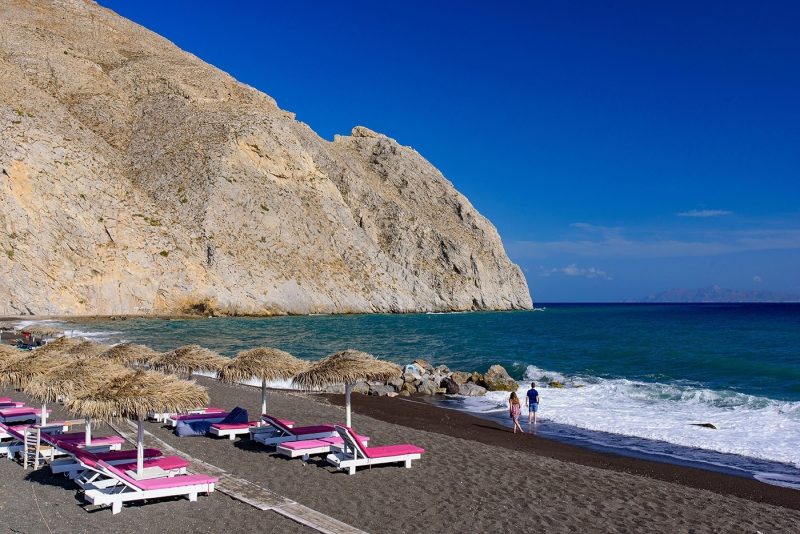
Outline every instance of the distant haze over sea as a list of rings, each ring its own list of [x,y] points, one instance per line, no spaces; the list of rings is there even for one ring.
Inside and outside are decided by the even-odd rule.
[[[736,290],[724,288],[717,285],[696,289],[674,288],[640,299],[628,302],[656,303],[729,303],[733,302],[752,303],[793,303],[800,302],[800,295],[762,290]]]

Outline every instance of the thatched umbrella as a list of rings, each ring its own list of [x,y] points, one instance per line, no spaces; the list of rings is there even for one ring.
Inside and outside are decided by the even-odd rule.
[[[183,374],[189,376],[195,372],[202,371],[212,372],[216,373],[228,360],[215,352],[197,345],[187,345],[165,353],[156,356],[148,360],[147,363],[152,369],[159,370],[166,373]]]
[[[26,353],[18,349],[13,346],[4,344],[0,344],[0,366],[4,365],[5,363],[22,356]]]
[[[143,467],[144,433],[143,421],[150,412],[183,412],[195,406],[208,404],[208,394],[204,388],[191,381],[183,380],[154,371],[141,370],[130,370],[113,377],[96,389],[82,393],[67,401],[65,405],[67,409],[87,417],[109,420],[123,417],[136,420],[138,425],[137,440],[137,474],[141,474]]]
[[[96,358],[83,358],[63,363],[47,371],[32,378],[23,389],[28,394],[44,403],[53,403],[72,398],[80,394],[97,388],[113,377],[129,371],[129,369],[109,361]],[[86,416],[85,433],[86,446],[91,444],[91,418]]]
[[[42,324],[35,324],[19,329],[22,331],[31,333],[31,334],[43,337],[60,335],[64,333],[64,331],[60,329],[48,325]]]
[[[227,361],[219,371],[218,376],[223,382],[235,383],[255,379],[260,379],[262,383],[261,414],[266,413],[267,381],[280,380],[286,380],[310,368],[309,362],[295,357],[287,352],[272,348],[257,348],[240,352],[236,357]]]
[[[74,356],[86,358],[96,356],[104,352],[110,348],[108,345],[89,340],[79,339],[77,343],[68,347],[60,353],[69,356]]]
[[[128,342],[114,345],[97,356],[120,364],[145,363],[162,354],[146,346]]]
[[[371,355],[364,352],[350,349],[333,354],[319,361],[308,370],[297,375],[293,380],[293,384],[305,389],[320,389],[326,386],[344,384],[346,400],[346,426],[351,427],[351,395],[353,385],[359,381],[383,381],[401,375],[401,370],[398,365],[378,359]]]
[[[65,358],[70,358],[54,353],[42,353],[38,351],[33,351],[19,358],[13,360],[9,362],[0,369],[0,385],[14,387],[20,389],[24,388],[28,383],[33,378],[65,363]],[[47,421],[46,401],[42,403],[41,424],[45,425]]]
[[[35,349],[34,352],[39,355],[46,354],[61,354],[84,341],[82,338],[72,338],[64,336]]]

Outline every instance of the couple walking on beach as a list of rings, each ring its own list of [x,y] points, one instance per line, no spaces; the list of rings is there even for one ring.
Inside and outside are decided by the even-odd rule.
[[[535,389],[536,384],[531,382],[531,388],[527,391],[526,398],[526,403],[528,410],[528,414],[529,424],[536,423],[536,416],[538,411],[539,401],[539,392]],[[521,433],[525,433],[519,423],[519,418],[521,411],[521,404],[516,392],[511,392],[509,400],[509,412],[514,424],[514,433],[517,433],[517,428]]]

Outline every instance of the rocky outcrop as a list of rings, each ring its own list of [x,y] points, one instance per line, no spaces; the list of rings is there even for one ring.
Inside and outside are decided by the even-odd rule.
[[[507,257],[497,231],[443,175],[413,149],[361,126],[331,142],[323,139],[264,94],[241,83],[149,31],[92,2],[81,0],[11,0],[0,3],[0,235],[0,315],[40,314],[155,314],[159,313],[254,314],[441,311],[531,308],[531,301],[523,274]]]
[[[507,372],[501,365],[492,365],[489,369],[483,376],[482,384],[488,389],[492,391],[516,391],[519,389],[519,385]]]

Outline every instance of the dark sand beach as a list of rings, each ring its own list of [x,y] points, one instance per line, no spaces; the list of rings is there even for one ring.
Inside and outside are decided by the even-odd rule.
[[[800,493],[741,478],[594,452],[534,437],[517,435],[491,422],[420,402],[355,395],[353,427],[372,438],[374,444],[414,443],[427,449],[425,455],[409,469],[392,466],[361,470],[353,477],[334,470],[319,458],[306,463],[276,456],[263,446],[249,441],[206,438],[178,438],[157,423],[148,423],[147,430],[176,448],[330,516],[370,532],[440,531],[445,532],[475,531],[714,532],[795,532],[800,520]],[[154,527],[175,532],[257,531],[272,532],[297,532],[309,530],[273,512],[262,512],[217,492],[194,503],[182,500],[127,507],[116,517],[107,510],[86,512],[66,478],[50,476],[45,469],[33,474],[6,460],[0,465],[3,487],[0,508],[6,528],[19,532],[132,532]],[[269,412],[305,424],[343,421],[342,396],[272,391],[268,402]],[[230,386],[199,378],[209,389],[213,405],[228,407],[242,405],[255,415],[259,404],[259,390],[246,386]],[[1,394],[24,398],[21,394],[6,390]]]

